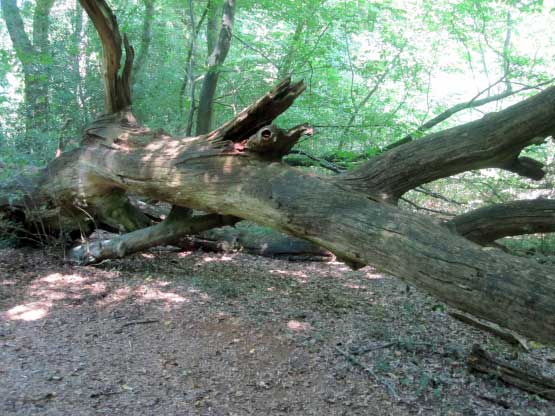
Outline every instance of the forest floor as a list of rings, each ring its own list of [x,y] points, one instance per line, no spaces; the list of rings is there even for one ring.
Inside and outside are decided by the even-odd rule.
[[[468,370],[465,358],[475,342],[500,358],[526,360],[554,374],[555,351],[537,346],[528,354],[500,340],[454,320],[447,313],[445,306],[394,278],[378,273],[369,267],[353,272],[341,263],[295,263],[240,254],[156,251],[91,267],[79,267],[66,264],[57,256],[38,250],[0,249],[0,415],[413,415],[555,415],[555,404]]]

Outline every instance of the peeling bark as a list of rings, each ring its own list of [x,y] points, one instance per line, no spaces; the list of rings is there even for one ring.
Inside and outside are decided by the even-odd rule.
[[[196,217],[191,217],[178,210],[173,210],[167,219],[160,223],[150,227],[144,228],[107,240],[86,243],[75,247],[69,252],[69,257],[72,261],[82,264],[93,264],[107,259],[122,258],[128,255],[160,245],[168,245],[176,243],[179,239],[191,234],[195,234],[208,229],[233,224],[239,220],[234,217],[229,217],[213,214]]]
[[[272,124],[273,120],[287,109],[305,89],[304,83],[285,81],[218,129],[196,137],[171,137],[162,131],[154,132],[138,123],[128,108],[131,101],[130,80],[133,52],[125,37],[126,62],[120,74],[121,39],[115,18],[104,0],[80,0],[96,27],[103,44],[105,64],[106,114],[87,128],[80,147],[57,158],[45,170],[21,178],[1,190],[13,192],[10,198],[0,194],[0,214],[32,233],[79,233],[101,227],[134,232],[109,241],[75,249],[72,253],[78,261],[85,263],[122,255],[157,244],[166,243],[191,232],[243,218],[307,240],[324,248],[353,265],[371,264],[376,268],[412,283],[456,308],[543,342],[555,343],[555,277],[552,269],[531,261],[480,247],[427,217],[403,211],[385,202],[395,202],[405,192],[429,181],[471,169],[498,167],[538,177],[540,165],[518,156],[524,147],[540,142],[555,131],[555,88],[551,88],[500,112],[399,147],[377,157],[353,171],[332,177],[317,176],[288,166],[280,160],[303,134],[311,133],[305,124],[285,131]],[[163,223],[141,229],[150,221],[125,197],[129,192],[173,204],[173,213]],[[234,1],[226,0],[221,38],[210,57],[217,64],[229,47]],[[194,219],[182,213],[196,208],[212,214]]]

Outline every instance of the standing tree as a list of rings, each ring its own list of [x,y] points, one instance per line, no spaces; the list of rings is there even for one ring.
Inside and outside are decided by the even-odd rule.
[[[2,12],[12,43],[21,66],[24,77],[24,103],[25,125],[27,135],[36,130],[43,131],[47,128],[48,106],[49,65],[48,61],[50,60],[48,35],[49,31],[49,15],[55,0],[37,0],[33,15],[32,38],[29,37],[25,30],[24,23],[17,5],[16,0],[2,0],[0,4]]]

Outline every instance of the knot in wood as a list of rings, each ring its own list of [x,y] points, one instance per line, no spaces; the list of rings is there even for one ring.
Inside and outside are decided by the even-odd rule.
[[[279,128],[273,125],[268,125],[261,128],[253,135],[248,139],[245,147],[249,150],[258,153],[273,153],[277,150],[278,144],[280,140],[284,135],[283,131]]]

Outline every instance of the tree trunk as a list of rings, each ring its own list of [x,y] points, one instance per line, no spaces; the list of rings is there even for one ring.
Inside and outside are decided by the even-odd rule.
[[[124,39],[126,58],[124,68],[120,71],[121,39],[115,18],[104,0],[80,0],[99,32],[105,53],[106,114],[87,128],[80,148],[61,155],[42,171],[28,177],[22,177],[0,189],[0,215],[32,234],[79,233],[99,227],[132,231],[146,226],[150,220],[128,202],[127,193],[141,195],[181,207],[250,220],[317,244],[356,266],[371,264],[378,269],[412,283],[456,308],[543,342],[555,343],[555,278],[553,270],[530,261],[480,247],[427,217],[403,211],[392,205],[403,193],[424,183],[467,170],[488,167],[504,168],[531,177],[543,177],[542,164],[518,155],[528,145],[541,142],[555,131],[555,88],[551,88],[507,109],[484,118],[398,147],[371,160],[353,171],[332,177],[317,176],[288,166],[281,161],[303,134],[309,134],[312,130],[303,124],[286,131],[270,124],[289,107],[305,88],[303,83],[284,82],[218,129],[200,136],[173,138],[160,131],[154,132],[140,125],[127,108],[130,102],[130,79],[133,51]],[[180,236],[192,224],[178,217],[123,237],[124,251],[117,242],[102,244],[98,250],[73,250],[76,260],[86,262],[90,253],[102,257],[105,250],[108,256]],[[230,36],[230,25],[224,25],[220,38]]]
[[[555,232],[555,201],[544,199],[534,199],[508,202],[478,209],[456,217],[450,221],[458,233],[470,240],[482,245],[485,245],[503,237],[537,233]]]
[[[32,42],[26,34],[23,21],[15,0],[2,0],[0,4],[9,35],[23,70],[24,82],[25,123],[27,135],[36,130],[45,130],[47,126],[48,106],[48,96],[49,66],[46,62],[49,58],[49,44],[48,40],[49,24],[49,16],[54,0],[37,0],[33,17],[33,31]]]
[[[197,125],[196,130],[198,134],[208,133],[212,128],[214,98],[219,77],[220,69],[228,54],[231,42],[235,8],[235,0],[224,0],[223,14],[220,33],[217,42],[212,37],[212,27],[215,20],[213,16],[214,12],[214,4],[212,1],[212,8],[209,12],[208,29],[208,49],[209,53],[208,62],[208,67],[203,82],[200,94],[197,118]]]
[[[266,126],[287,108],[304,89],[303,83],[292,84],[286,81],[213,133],[195,138],[172,138],[160,133],[151,132],[138,124],[128,112],[104,117],[87,129],[82,147],[57,159],[33,183],[29,205],[39,208],[46,203],[59,208],[58,219],[92,218],[99,223],[118,220],[123,211],[109,208],[103,196],[116,190],[143,195],[180,206],[244,218],[311,241],[354,263],[368,264],[412,283],[438,297],[452,306],[544,342],[555,342],[555,278],[552,269],[493,250],[484,249],[453,233],[426,217],[406,212],[372,197],[373,192],[364,193],[353,189],[364,189],[366,178],[356,182],[350,177],[349,188],[337,177],[322,177],[300,171],[279,162],[280,155],[285,154],[307,128],[303,126],[277,134]],[[512,122],[506,115],[524,106],[530,111],[527,116],[537,121],[546,118],[555,124],[555,106],[536,108],[536,104],[551,99],[555,92],[550,89],[494,116]],[[479,137],[500,136],[495,127],[507,132],[505,125],[480,121],[460,127],[479,143]],[[547,132],[554,128],[543,122],[541,130]],[[396,161],[392,158],[389,169],[396,170]],[[450,147],[461,145],[459,140],[446,145]],[[481,152],[473,152],[474,158],[481,158]],[[17,211],[17,200],[9,209]],[[468,155],[467,163],[472,164],[474,159]],[[35,198],[43,202],[32,205]],[[20,217],[26,211],[20,208]]]

